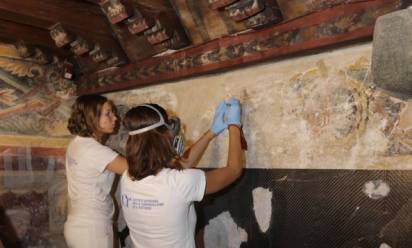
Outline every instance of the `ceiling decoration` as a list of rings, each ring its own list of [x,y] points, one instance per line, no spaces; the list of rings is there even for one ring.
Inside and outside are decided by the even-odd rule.
[[[271,58],[283,56],[294,53],[352,40],[370,37],[373,33],[373,29],[376,18],[381,15],[396,10],[401,6],[399,1],[378,0],[337,6],[268,28],[239,35],[213,40],[203,45],[182,50],[173,54],[151,58],[117,70],[93,74],[83,77],[78,89],[79,94],[94,92],[99,93],[127,89],[210,72],[222,70],[249,63],[256,62]]]
[[[197,45],[226,36],[235,34],[246,30],[252,27],[256,27],[267,24],[280,22],[282,19],[279,9],[275,0],[260,1],[258,0],[226,1],[218,0],[203,1],[184,0],[172,0],[176,10],[182,21],[193,44]]]
[[[27,0],[23,1],[4,0],[0,2],[0,42],[14,44],[21,53],[20,57],[31,57],[40,64],[50,64],[56,59],[65,62],[66,78],[78,82],[79,93],[102,92],[126,89],[220,70],[334,44],[360,39],[371,38],[375,20],[380,15],[408,6],[412,0],[216,0]]]
[[[112,28],[115,34],[129,58],[133,62],[146,58],[165,51],[168,49],[177,49],[182,48],[190,44],[187,38],[183,27],[180,23],[179,19],[169,1],[170,0],[124,0],[121,2],[118,0],[108,0],[100,2],[103,11],[112,24]],[[110,16],[110,8],[115,12]]]
[[[113,36],[111,27],[108,25],[106,17],[98,5],[86,1],[72,0],[27,0],[23,1],[3,0],[0,3],[0,41],[4,43],[9,43],[14,44],[19,41],[24,41],[25,44],[42,50],[46,53],[55,55],[63,60],[71,61],[74,65],[78,75],[77,79],[82,75],[97,71],[110,66],[104,63],[95,63],[91,57],[86,54],[79,56],[72,52],[70,43],[79,37],[88,42],[92,48],[97,44],[102,48],[114,54],[124,61],[128,61],[126,56],[117,39]],[[66,39],[70,41],[69,43],[57,43],[53,38],[60,37],[61,33],[69,36]],[[56,34],[53,30],[59,31]]]

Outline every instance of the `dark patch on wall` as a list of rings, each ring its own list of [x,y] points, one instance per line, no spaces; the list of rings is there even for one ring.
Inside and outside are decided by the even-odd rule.
[[[33,247],[66,247],[63,237],[63,224],[65,220],[65,205],[63,204],[66,197],[66,181],[64,173],[64,160],[65,148],[31,147],[17,147],[4,145],[0,147],[0,237],[6,248]]]
[[[352,248],[360,248],[379,247],[383,242],[394,248],[410,248],[412,243],[410,232],[412,228],[412,171],[312,170],[246,169],[240,180],[230,187],[223,191],[208,197],[197,206],[198,220],[198,231],[203,229],[214,218],[223,212],[229,212],[237,226],[247,231],[248,240],[239,247],[246,247],[329,248],[333,247]],[[267,189],[272,193],[272,212],[269,229],[264,233],[260,230],[254,212],[252,190],[259,187]],[[380,187],[386,187],[390,190],[388,194],[381,194],[386,191]],[[369,190],[370,194],[364,193]]]
[[[10,192],[0,195],[0,207],[2,218],[1,216],[0,230],[4,229],[6,231],[2,233],[2,239],[6,247],[51,247],[47,237],[43,236],[49,229],[49,221],[47,197],[47,192],[45,193],[30,192],[23,194],[16,194]]]

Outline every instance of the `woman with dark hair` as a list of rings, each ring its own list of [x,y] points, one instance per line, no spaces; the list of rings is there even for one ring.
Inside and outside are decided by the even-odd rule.
[[[67,220],[64,226],[64,235],[68,246],[76,248],[105,247],[113,247],[113,239],[112,218],[114,211],[114,205],[110,193],[114,179],[115,173],[122,174],[127,168],[127,160],[116,152],[104,145],[110,135],[115,131],[117,118],[113,108],[113,103],[105,97],[98,95],[84,95],[77,98],[72,107],[72,112],[68,122],[68,128],[71,134],[76,135],[67,147],[66,154],[66,173],[68,184],[69,207]]]
[[[176,152],[173,145],[174,141],[173,123],[169,120],[165,110],[157,104],[146,104],[135,107],[127,112],[123,121],[124,126],[129,130],[129,137],[127,142],[126,155],[129,167],[122,176],[120,182],[122,211],[129,229],[134,247],[155,248],[195,248],[194,234],[196,222],[196,215],[193,202],[202,200],[204,195],[216,192],[234,182],[241,174],[243,167],[241,147],[241,138],[240,105],[238,100],[231,99],[227,102],[222,101],[217,108],[212,126],[190,149],[187,160],[192,161],[198,161],[211,140],[225,129],[229,129],[229,144],[228,159],[226,167],[220,168],[205,172],[199,169],[190,169],[195,163],[186,163],[184,159],[175,159]]]

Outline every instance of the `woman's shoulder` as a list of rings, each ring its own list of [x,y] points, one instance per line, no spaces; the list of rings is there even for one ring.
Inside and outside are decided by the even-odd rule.
[[[205,187],[205,175],[203,171],[199,169],[189,168],[191,169],[184,169],[180,170],[174,169],[168,169],[164,171],[165,176],[166,174],[168,188],[171,192],[175,192],[187,203],[201,200],[203,196]]]
[[[112,150],[111,148],[100,143],[92,137],[86,137],[76,136],[70,143],[67,149],[67,153],[66,154],[70,156],[74,156],[78,158],[84,158],[89,161],[90,159],[94,164],[98,164],[102,163],[102,166],[106,167],[108,163],[112,161],[118,153]]]
[[[196,180],[204,175],[203,171],[199,169],[190,168],[186,169],[177,169],[165,168],[158,174],[158,178],[166,180],[169,184],[174,185],[175,185]]]
[[[199,169],[191,168],[180,169],[168,168],[163,168],[159,173],[159,175],[163,174],[169,176],[181,176],[194,174],[203,173],[203,171]]]
[[[75,136],[72,140],[71,142],[77,144],[90,144],[101,145],[97,140],[92,137]]]
[[[68,149],[76,151],[80,150],[84,152],[100,151],[103,150],[103,152],[104,152],[110,148],[106,146],[105,145],[100,143],[95,139],[92,137],[87,137],[77,136],[73,138],[68,147]]]

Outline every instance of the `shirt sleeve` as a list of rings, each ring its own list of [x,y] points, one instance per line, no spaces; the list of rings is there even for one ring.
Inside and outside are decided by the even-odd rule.
[[[90,159],[90,166],[96,169],[100,172],[103,172],[109,163],[113,161],[118,155],[118,153],[106,146],[96,142],[96,144],[91,147],[92,148],[88,150],[88,154],[86,154]]]
[[[178,172],[177,185],[179,192],[181,192],[183,198],[188,202],[198,201],[202,200],[205,192],[206,181],[205,174],[202,170],[198,169],[185,169]]]

